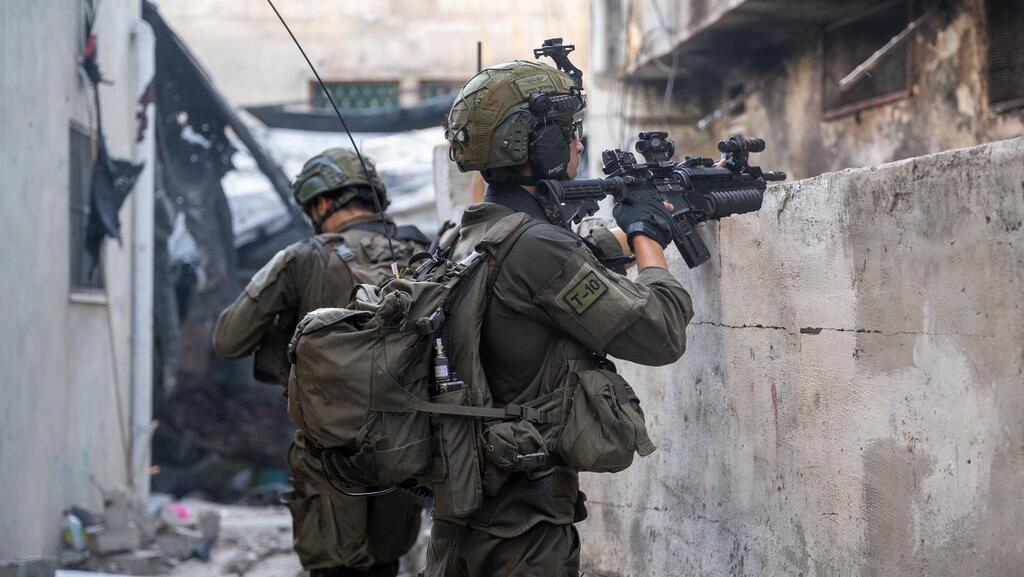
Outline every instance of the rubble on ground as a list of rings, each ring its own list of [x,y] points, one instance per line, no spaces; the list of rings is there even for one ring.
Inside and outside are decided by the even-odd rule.
[[[103,490],[103,512],[94,512],[76,507],[65,512],[64,547],[60,557],[60,567],[133,575],[157,575],[166,573],[179,564],[190,559],[209,560],[212,547],[219,539],[221,522],[219,512],[210,508],[205,509],[178,502],[166,495],[154,495],[144,504],[125,489]]]

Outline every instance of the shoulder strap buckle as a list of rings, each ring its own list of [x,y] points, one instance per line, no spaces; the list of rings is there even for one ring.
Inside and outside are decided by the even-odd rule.
[[[536,423],[541,423],[546,422],[544,413],[535,408],[513,403],[504,406],[506,417],[530,421]]]
[[[351,262],[356,259],[356,255],[348,245],[343,241],[336,245],[335,250],[336,254],[345,262]]]
[[[472,253],[454,265],[452,269],[452,272],[455,276],[462,277],[468,276],[484,257],[484,254],[475,250]]]

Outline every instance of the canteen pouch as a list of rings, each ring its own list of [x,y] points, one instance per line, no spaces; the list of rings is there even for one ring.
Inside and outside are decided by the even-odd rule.
[[[487,428],[484,434],[484,455],[486,460],[500,469],[507,471],[532,471],[548,465],[549,455],[542,436],[534,424],[526,420],[499,422]]]
[[[579,471],[600,472],[617,472],[625,469],[632,464],[634,452],[646,457],[656,449],[648,434],[638,396],[619,374],[607,369],[594,369],[570,374],[569,386],[565,388],[564,424],[557,440],[557,452],[567,465]]]
[[[479,459],[479,419],[453,415],[437,414],[432,417],[434,424],[434,464],[432,478],[435,510],[442,514],[461,517],[468,516],[481,505],[483,497],[481,471]],[[466,405],[466,389],[441,394],[433,397],[432,402],[440,404]]]

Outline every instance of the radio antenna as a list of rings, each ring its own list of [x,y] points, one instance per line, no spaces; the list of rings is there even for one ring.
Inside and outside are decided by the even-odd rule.
[[[324,94],[332,106],[356,153],[365,177],[373,190],[373,181],[370,177],[366,164],[350,130],[332,96],[308,56],[292,31],[280,13],[271,0],[266,0],[286,30],[312,71]],[[375,208],[380,215],[385,232],[391,259],[391,270],[395,279],[399,278],[398,266],[388,226],[377,191],[373,191],[373,200]]]

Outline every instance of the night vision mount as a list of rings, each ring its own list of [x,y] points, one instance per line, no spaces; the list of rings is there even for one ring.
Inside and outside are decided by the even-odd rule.
[[[550,57],[556,64],[557,68],[569,76],[578,89],[583,89],[582,71],[573,65],[569,59],[568,54],[575,50],[575,46],[571,44],[565,45],[562,38],[552,38],[544,41],[541,47],[534,49],[534,56],[538,59],[544,56]]]

